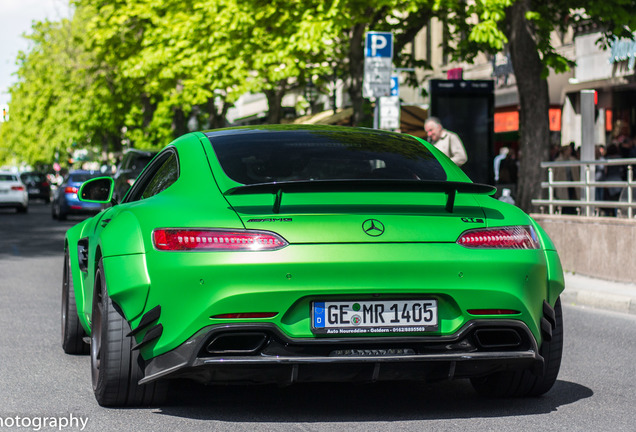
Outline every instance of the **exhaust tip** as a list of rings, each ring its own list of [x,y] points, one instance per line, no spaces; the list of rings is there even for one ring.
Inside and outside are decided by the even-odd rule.
[[[495,348],[518,348],[521,344],[522,340],[518,332],[513,329],[477,329],[474,334],[477,345],[482,348],[492,349]]]
[[[259,351],[264,346],[268,339],[267,333],[257,332],[233,332],[218,335],[209,343],[206,349],[210,354],[232,354],[236,355],[243,354],[253,354]]]

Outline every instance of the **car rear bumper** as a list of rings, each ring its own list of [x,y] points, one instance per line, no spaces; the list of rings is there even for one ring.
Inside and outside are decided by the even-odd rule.
[[[25,193],[6,193],[0,195],[0,207],[13,207],[22,206],[24,207],[28,205],[28,195]]]
[[[457,333],[449,337],[398,337],[289,339],[273,325],[238,324],[206,327],[176,349],[147,361],[145,375],[140,384],[166,378],[187,378],[206,383],[274,383],[282,385],[298,382],[363,382],[413,380],[436,381],[445,379],[477,377],[500,370],[513,369],[529,369],[540,374],[544,363],[535,340],[525,323],[515,320],[476,320],[468,323]]]

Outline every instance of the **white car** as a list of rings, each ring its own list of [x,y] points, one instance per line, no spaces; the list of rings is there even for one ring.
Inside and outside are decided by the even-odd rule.
[[[0,172],[0,207],[14,207],[18,212],[23,213],[28,212],[28,193],[26,187],[22,182],[17,173],[5,172]]]

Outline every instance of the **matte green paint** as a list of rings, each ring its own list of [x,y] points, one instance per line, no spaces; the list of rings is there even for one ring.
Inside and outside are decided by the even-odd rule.
[[[553,304],[563,289],[563,277],[559,259],[549,238],[528,215],[515,207],[482,195],[458,194],[454,213],[444,211],[445,195],[440,193],[284,193],[280,213],[273,213],[274,194],[247,195],[226,197],[221,193],[238,184],[225,176],[205,135],[193,132],[172,143],[180,162],[180,178],[161,193],[141,201],[119,204],[67,231],[73,276],[80,319],[88,332],[94,274],[99,257],[103,257],[109,293],[135,329],[143,313],[160,304],[163,336],[140,351],[146,359],[170,351],[207,326],[229,322],[210,318],[217,314],[247,312],[277,312],[275,318],[239,321],[273,323],[291,338],[315,338],[310,329],[310,301],[335,299],[432,298],[438,299],[440,324],[434,335],[451,335],[475,317],[465,312],[469,309],[515,309],[520,314],[483,317],[522,320],[541,344],[539,325],[544,299]],[[157,252],[152,243],[152,230],[162,227],[254,229],[273,231],[283,236],[291,244],[279,251],[207,252]],[[538,233],[542,250],[490,250],[465,248],[455,243],[460,234],[467,229],[530,224]],[[78,270],[77,241],[86,236],[89,242],[89,270],[85,274]],[[385,235],[370,238],[362,229],[362,223],[371,217],[385,224]],[[445,159],[441,159],[450,180],[469,181],[461,170]]]

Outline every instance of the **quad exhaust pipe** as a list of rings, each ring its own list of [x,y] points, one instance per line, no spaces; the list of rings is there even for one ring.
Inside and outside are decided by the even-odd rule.
[[[258,332],[229,332],[218,335],[211,340],[205,349],[211,354],[229,354],[236,355],[255,354],[265,345],[269,338],[266,333]]]
[[[474,334],[476,342],[479,347],[488,349],[515,348],[520,347],[522,340],[518,332],[513,329],[477,329]]]

